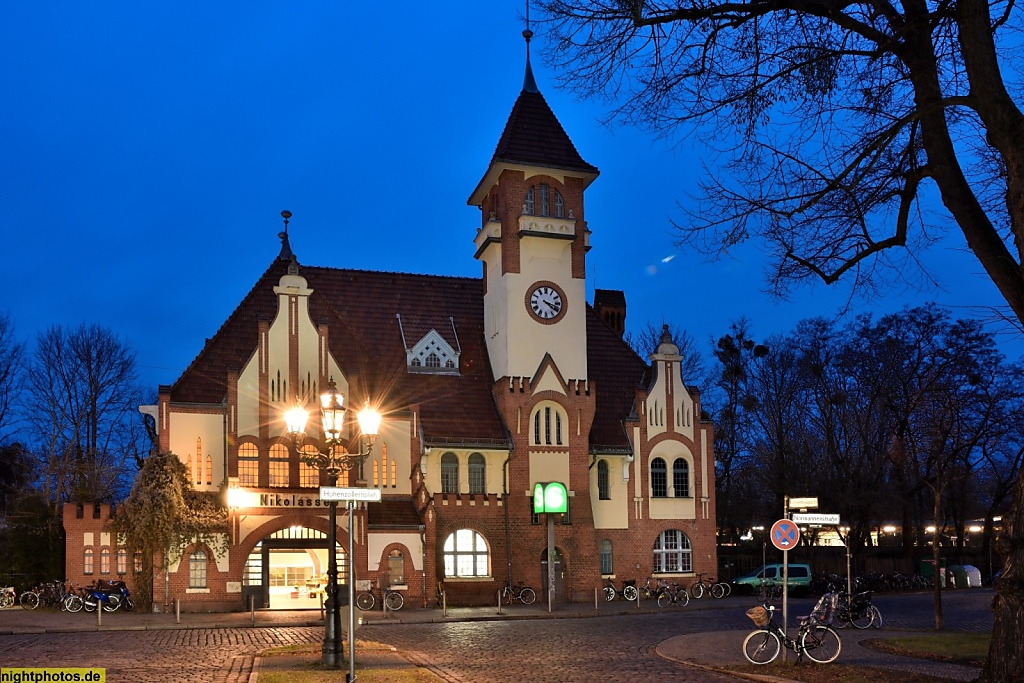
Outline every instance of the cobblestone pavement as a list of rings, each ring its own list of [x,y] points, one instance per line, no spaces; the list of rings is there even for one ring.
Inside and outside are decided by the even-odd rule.
[[[177,681],[203,683],[245,683],[253,668],[254,656],[261,650],[290,644],[315,642],[322,638],[323,629],[316,627],[285,627],[281,628],[215,628],[207,629],[57,633],[0,636],[0,667],[101,667],[106,669],[108,683],[164,683]]]
[[[515,606],[496,617],[494,608],[467,608],[453,610],[446,621],[438,610],[408,609],[393,615],[364,614],[368,621],[358,632],[358,639],[391,645],[409,661],[427,667],[449,683],[480,683],[512,681],[646,681],[654,675],[671,681],[719,683],[736,679],[685,663],[692,662],[714,666],[742,662],[739,643],[752,626],[743,613],[753,600],[733,597],[720,601],[694,601],[686,608],[630,610],[626,604],[601,605],[599,613],[584,605],[567,606],[549,615],[544,608]],[[110,683],[182,681],[245,683],[261,650],[285,645],[321,642],[324,630],[316,612],[257,612],[257,626],[252,627],[249,613],[182,615],[179,626],[171,614],[113,614],[98,632],[87,618],[55,612],[28,613],[19,609],[0,611],[0,667],[82,666],[106,668]],[[904,657],[885,662],[876,654],[859,646],[860,640],[871,635],[882,636],[896,629],[930,630],[935,625],[931,594],[875,597],[886,621],[882,631],[843,630],[844,661],[930,671],[931,664]],[[944,593],[945,627],[950,630],[990,631],[992,591]],[[789,615],[806,614],[814,600],[792,600]],[[969,680],[971,671],[948,677]]]

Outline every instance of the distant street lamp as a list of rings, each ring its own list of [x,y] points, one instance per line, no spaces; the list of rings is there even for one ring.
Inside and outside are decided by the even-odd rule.
[[[345,410],[342,397],[331,377],[327,389],[321,396],[321,423],[326,450],[313,453],[303,452],[300,457],[303,463],[327,474],[329,486],[336,487],[340,473],[358,468],[371,452],[379,430],[382,415],[368,406],[359,412],[357,419],[361,430],[357,440],[358,450],[350,453],[342,442]],[[337,501],[329,501],[328,555],[325,635],[322,648],[322,662],[325,667],[337,668],[342,660],[343,649],[341,643],[341,619],[338,593],[336,547]],[[348,521],[349,542],[348,547],[349,665],[348,681],[355,682],[354,654],[355,646],[354,588],[353,527],[354,506],[350,505]],[[285,412],[284,417],[289,435],[298,450],[302,450],[309,413],[300,405]]]

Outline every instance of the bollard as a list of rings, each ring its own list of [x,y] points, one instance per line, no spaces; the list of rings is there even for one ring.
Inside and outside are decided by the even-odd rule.
[[[255,615],[254,600],[254,596],[250,594],[249,598],[251,618],[251,622],[254,627],[255,625]]]
[[[180,598],[175,598],[175,606],[176,624],[180,624]]]
[[[447,617],[448,616],[447,607],[446,595],[446,591],[442,591],[442,598],[443,616]]]
[[[500,589],[497,593],[497,604],[498,608],[497,610],[497,614],[500,615],[502,614],[501,597],[501,593]]]
[[[323,621],[325,620],[325,616],[324,609],[325,609],[324,602],[324,594],[319,592],[320,612],[320,620]]]
[[[638,589],[637,594],[636,601],[636,605],[639,610],[640,606],[640,592]]]
[[[599,589],[595,588],[594,596],[595,600],[595,610],[599,610]]]
[[[100,627],[102,625],[102,621],[103,601],[97,598],[97,609],[96,607],[97,615],[97,627]]]

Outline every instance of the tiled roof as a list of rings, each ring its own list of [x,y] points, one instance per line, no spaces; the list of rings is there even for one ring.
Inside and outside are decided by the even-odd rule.
[[[327,322],[330,351],[348,378],[358,378],[358,385],[375,397],[384,397],[383,411],[405,414],[410,405],[418,405],[425,443],[439,443],[505,446],[509,439],[490,392],[493,384],[483,329],[483,281],[479,279],[301,266],[300,273],[313,291],[308,305],[313,322]],[[277,298],[273,291],[289,264],[277,259],[171,388],[171,401],[185,403],[221,403],[226,397],[226,374],[229,369],[241,370],[257,348],[259,320],[271,321],[277,312]],[[621,421],[631,413],[636,388],[644,382],[648,365],[620,338],[605,326],[588,306],[587,324],[589,373],[597,388],[597,410],[590,440],[596,445],[617,448],[629,446]],[[419,329],[454,318],[461,352],[458,375],[409,374],[396,313],[401,313],[403,323]],[[362,397],[351,397],[354,406]]]
[[[422,523],[414,508],[411,498],[393,498],[383,497],[381,501],[367,505],[368,515],[368,525],[372,527],[405,527],[418,526]]]
[[[523,90],[513,108],[491,161],[490,167],[499,162],[513,163],[587,172],[597,174],[598,169],[583,160],[569,137],[540,93]]]

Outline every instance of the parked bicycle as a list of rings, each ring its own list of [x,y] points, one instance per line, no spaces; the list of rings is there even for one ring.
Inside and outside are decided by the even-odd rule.
[[[502,590],[501,595],[501,601],[506,604],[510,604],[517,600],[522,603],[527,605],[535,603],[536,597],[536,592],[531,588],[525,585],[522,580],[514,585],[506,584]]]
[[[17,594],[15,590],[11,585],[6,587],[0,587],[0,609],[14,606],[17,601]]]
[[[747,611],[747,615],[759,628],[748,635],[743,642],[743,654],[749,662],[760,665],[767,664],[777,659],[783,645],[797,653],[798,661],[805,655],[813,662],[825,664],[837,659],[841,651],[841,640],[838,634],[830,625],[834,614],[837,597],[835,593],[827,593],[821,597],[810,615],[799,618],[799,627],[795,638],[790,638],[774,621],[775,607],[766,605],[757,606]]]
[[[656,584],[652,586],[653,577],[648,577],[645,583],[637,588],[640,598],[645,600],[650,599],[657,599],[667,586],[667,583],[662,579],[657,579]]]
[[[671,604],[682,606],[686,606],[689,602],[690,597],[686,589],[678,584],[669,584],[665,583],[657,599],[658,606],[664,608]]]
[[[636,586],[636,580],[626,580],[621,590],[618,589],[613,579],[607,577],[605,586],[603,589],[605,600],[611,602],[618,596],[628,601],[637,601],[638,593]]]
[[[873,625],[880,629],[882,624],[882,617],[877,607],[871,603],[872,593],[868,591],[857,593],[851,596],[844,591],[838,593],[834,623],[837,628],[844,628],[850,624],[859,629],[866,629]]]
[[[719,599],[731,593],[731,588],[728,583],[722,582],[717,582],[705,572],[697,573],[697,580],[690,586],[689,591],[694,599],[700,599],[706,595]]]
[[[374,584],[371,580],[368,590],[359,593],[356,597],[356,606],[363,611],[368,611],[373,609],[378,599],[373,592]],[[389,587],[383,589],[383,600],[387,610],[394,611],[400,610],[404,604],[404,598],[400,592],[393,590]]]

